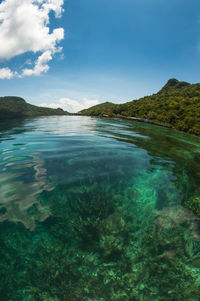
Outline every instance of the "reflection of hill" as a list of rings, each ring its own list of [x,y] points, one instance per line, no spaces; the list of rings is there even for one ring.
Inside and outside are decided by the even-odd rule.
[[[124,122],[123,132],[118,125],[118,121],[113,121],[107,121],[111,123],[111,128],[110,132],[102,127],[101,130],[102,134],[109,135],[118,140],[130,143],[135,147],[146,150],[151,159],[151,165],[161,165],[163,169],[171,171],[175,177],[173,180],[182,195],[182,201],[184,205],[200,216],[200,189],[199,185],[200,181],[200,141],[198,137],[193,136],[183,133],[178,132],[165,128],[142,123]],[[115,122],[117,127],[115,131]],[[107,130],[109,127],[106,127]]]
[[[13,120],[9,120],[9,122],[3,121],[0,122],[0,138],[5,136],[10,130],[16,131],[21,129],[21,132],[25,132],[24,123],[26,122],[22,119],[11,119]]]

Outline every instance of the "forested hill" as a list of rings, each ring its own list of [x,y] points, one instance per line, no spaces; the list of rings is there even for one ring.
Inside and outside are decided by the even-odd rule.
[[[105,102],[91,107],[87,109],[85,109],[79,112],[80,114],[84,115],[95,116],[99,116],[109,114],[107,115],[111,116],[113,115],[116,108],[118,108],[118,105],[110,102]]]
[[[170,79],[162,89],[158,93],[125,103],[120,105],[109,103],[104,103],[79,112],[83,115],[98,116],[108,115],[112,117],[114,116],[118,117],[122,116],[144,118],[163,125],[169,125],[176,129],[198,135],[200,135],[200,84],[190,84],[186,82],[181,82],[175,79]]]
[[[59,115],[69,115],[69,113],[60,109],[56,109],[40,107],[27,103],[23,98],[12,96],[9,96],[5,97],[0,97],[0,120],[4,120],[8,119],[30,117],[40,116]]]

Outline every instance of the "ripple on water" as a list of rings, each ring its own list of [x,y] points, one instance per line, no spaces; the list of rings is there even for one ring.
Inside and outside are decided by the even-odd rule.
[[[43,118],[14,122],[10,124],[2,123],[0,150],[0,264],[1,271],[0,280],[0,300],[56,300],[80,301],[85,300],[164,300],[199,301],[200,277],[200,221],[197,215],[200,210],[200,159],[199,155],[200,139],[183,133],[147,124],[125,121],[79,117],[64,117]]]

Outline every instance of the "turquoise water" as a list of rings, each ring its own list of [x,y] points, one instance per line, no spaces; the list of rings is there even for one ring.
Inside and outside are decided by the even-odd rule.
[[[51,117],[5,123],[0,123],[0,301],[11,301],[84,301],[137,300],[152,301],[161,300],[200,301],[200,138],[157,126],[134,122],[84,117],[65,117]]]

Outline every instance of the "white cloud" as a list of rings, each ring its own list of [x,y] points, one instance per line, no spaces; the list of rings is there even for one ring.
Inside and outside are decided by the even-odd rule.
[[[12,71],[8,68],[1,68],[0,71],[0,79],[11,79],[14,75]]]
[[[95,99],[93,100],[85,98],[84,98],[80,101],[75,100],[67,98],[62,98],[56,103],[43,103],[38,106],[40,106],[54,108],[62,108],[62,109],[72,113],[75,113],[95,105],[99,104],[99,100]]]
[[[60,17],[62,13],[64,0],[4,0],[0,5],[0,59],[10,59],[18,55],[28,52],[40,53],[33,69],[28,70],[28,69],[23,70],[22,75],[38,75],[43,72],[46,72],[49,68],[47,63],[52,59],[52,57],[56,52],[61,51],[62,48],[57,45],[64,37],[64,28],[55,28],[50,33],[49,24],[49,13],[53,11],[56,17]]]
[[[33,69],[23,69],[22,73],[22,77],[23,76],[40,75],[41,73],[46,72],[49,70],[49,67],[47,63],[52,59],[51,50],[50,52],[49,50],[45,52],[40,56],[38,58]]]

